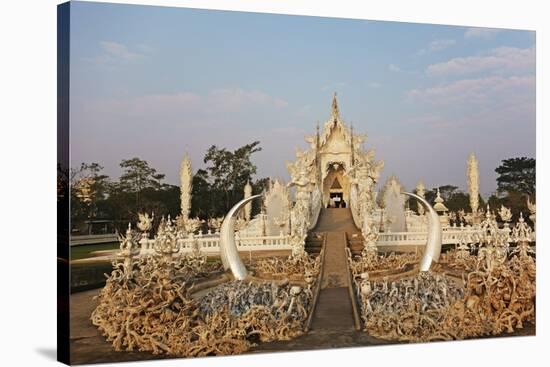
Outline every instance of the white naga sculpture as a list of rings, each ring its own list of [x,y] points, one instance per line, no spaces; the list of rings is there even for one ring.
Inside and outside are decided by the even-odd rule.
[[[291,176],[291,181],[288,185],[288,187],[294,186],[296,189],[295,197],[296,201],[290,215],[291,216],[292,234],[297,238],[305,238],[310,222],[311,193],[315,180],[313,176],[312,167],[313,160],[309,154],[297,150],[297,155],[298,159],[293,163],[286,163]]]
[[[184,219],[188,219],[191,206],[191,202],[192,180],[192,167],[191,162],[187,154],[186,154],[180,165],[180,180],[181,184],[180,189],[181,193],[180,197],[181,205],[181,214]]]
[[[373,213],[376,208],[376,204],[374,187],[378,181],[381,172],[384,166],[384,161],[374,161],[374,149],[366,152],[359,150],[355,150],[355,163],[346,174],[350,179],[351,185],[350,204],[353,216],[357,226],[365,231],[369,232],[371,226],[374,221],[373,217]]]
[[[479,171],[478,162],[474,154],[475,153],[471,153],[468,160],[467,167],[467,176],[469,193],[470,201],[470,205],[472,213],[475,218],[479,205]]]

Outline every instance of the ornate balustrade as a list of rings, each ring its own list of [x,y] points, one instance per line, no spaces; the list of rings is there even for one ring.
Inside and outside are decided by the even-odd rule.
[[[412,246],[425,245],[427,240],[427,232],[387,232],[383,233],[380,233],[377,242],[377,246]],[[469,243],[476,242],[476,240],[483,232],[482,230],[473,228],[463,227],[465,228],[450,228],[442,230],[442,244],[457,244],[461,242]],[[505,228],[499,230],[505,234],[511,230]]]
[[[288,235],[269,236],[239,237],[237,234],[236,239],[237,246],[239,251],[251,251],[274,250],[290,250],[291,248]],[[189,253],[197,246],[203,252],[207,254],[212,254],[219,253],[220,249],[219,244],[220,238],[217,236],[202,236],[204,237],[180,238],[177,241],[180,248],[179,253]],[[154,239],[143,239],[140,241],[141,249],[140,255],[146,255],[154,253]]]
[[[240,237],[237,233],[236,241],[239,251],[285,250],[291,250],[290,239],[288,235],[281,234],[276,236],[254,236]],[[426,244],[427,238],[427,232],[381,232],[375,245],[388,247],[395,246],[422,246]],[[218,234],[213,234],[177,239],[180,249],[180,253],[191,253],[196,246],[203,252],[207,254],[215,254],[220,252]],[[442,231],[442,244],[459,244],[460,242],[471,243],[476,242],[483,231],[479,229],[469,227],[457,228],[451,227]],[[140,255],[146,255],[154,253],[154,239],[143,239],[140,241],[141,249]],[[504,232],[510,232],[508,228],[498,230]]]

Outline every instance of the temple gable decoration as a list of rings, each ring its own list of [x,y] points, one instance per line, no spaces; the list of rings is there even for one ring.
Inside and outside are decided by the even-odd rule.
[[[355,223],[360,228],[369,228],[373,223],[373,213],[377,208],[374,189],[384,165],[382,161],[374,161],[374,150],[364,151],[363,146],[367,135],[355,134],[352,127],[348,128],[341,117],[336,92],[333,96],[330,117],[324,124],[321,132],[318,125],[315,135],[307,136],[305,140],[309,143],[310,149],[306,151],[298,150],[296,154],[296,162],[286,163],[291,175],[291,180],[301,187],[300,195],[306,195],[306,191],[313,192],[314,188],[320,191],[323,207],[347,207],[351,208]]]

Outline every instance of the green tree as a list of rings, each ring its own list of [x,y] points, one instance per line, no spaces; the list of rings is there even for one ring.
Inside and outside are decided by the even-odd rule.
[[[213,197],[219,199],[218,204],[224,214],[229,210],[231,206],[243,197],[243,188],[256,172],[257,168],[251,161],[252,154],[262,150],[259,146],[259,140],[252,143],[245,145],[233,151],[229,151],[225,148],[219,148],[215,145],[211,146],[206,153],[204,159],[204,163],[208,165],[206,169],[210,182],[211,188],[214,193]]]
[[[197,217],[204,219],[215,216],[214,212],[212,209],[212,205],[215,201],[212,196],[215,195],[209,182],[209,176],[207,171],[203,169],[199,169],[193,176],[192,187],[191,209],[190,216],[193,217]]]
[[[102,174],[103,166],[94,162],[92,163],[81,163],[80,167],[71,169],[69,175],[71,190],[71,216],[74,221],[92,219],[102,214],[98,212],[101,202],[105,200],[108,194],[109,187],[110,183],[107,175]]]
[[[534,158],[521,157],[519,158],[512,158],[503,160],[500,166],[495,169],[495,171],[498,175],[497,180],[497,191],[500,193],[508,193],[515,192],[535,196],[536,186],[536,162]]]
[[[459,187],[452,185],[449,184],[436,187],[430,190],[425,193],[426,200],[433,205],[437,196],[437,190],[439,188],[440,194],[444,201],[444,205],[451,211],[465,210],[466,212],[470,211],[469,194],[465,193],[457,188]],[[480,195],[479,199],[481,207],[483,205],[483,201]],[[417,205],[413,208],[411,204],[411,209],[416,210]]]
[[[140,196],[143,190],[150,187],[158,189],[162,186],[161,181],[165,176],[157,173],[156,169],[150,167],[147,161],[135,157],[130,159],[124,160],[120,163],[121,168],[123,168],[124,172],[119,181],[119,189],[126,192],[133,193],[135,196],[135,201],[136,207],[140,207]]]

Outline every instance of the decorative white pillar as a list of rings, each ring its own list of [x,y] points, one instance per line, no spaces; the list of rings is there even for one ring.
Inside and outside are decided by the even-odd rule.
[[[184,219],[188,219],[191,207],[192,178],[192,167],[191,162],[187,154],[186,154],[180,165],[180,178],[181,184],[180,188],[181,214]]]
[[[476,217],[479,205],[479,170],[477,158],[476,158],[474,153],[471,153],[468,160],[467,165],[467,177],[468,185],[470,200],[470,205],[474,218]]]
[[[251,217],[252,202],[248,202],[244,207],[244,215],[246,222],[250,221]],[[244,199],[249,199],[252,195],[252,187],[250,183],[250,181],[248,181],[244,188]]]
[[[422,198],[425,198],[425,186],[423,182],[423,180],[419,180],[416,186],[416,194]],[[418,213],[419,215],[423,215],[425,212],[424,206],[420,204],[418,204]]]

